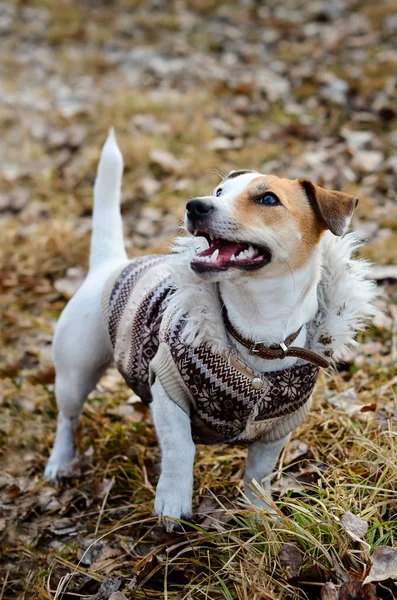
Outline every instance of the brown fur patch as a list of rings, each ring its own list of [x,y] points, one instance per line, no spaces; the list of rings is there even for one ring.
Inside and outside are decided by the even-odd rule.
[[[323,222],[324,226],[338,236],[343,235],[347,227],[347,223],[350,219],[358,203],[358,199],[352,195],[337,191],[331,190],[326,190],[308,180],[300,179],[299,182],[305,191],[307,196],[315,211]]]
[[[296,180],[281,179],[275,176],[259,176],[250,182],[246,189],[235,198],[234,203],[233,218],[239,224],[241,232],[247,231],[247,239],[253,239],[252,232],[256,232],[258,239],[256,243],[260,244],[259,238],[263,237],[263,244],[268,239],[273,240],[272,246],[277,245],[285,255],[285,259],[289,265],[285,264],[286,272],[289,267],[293,270],[301,268],[306,264],[311,255],[314,248],[318,243],[325,228],[323,222],[313,209],[301,184]],[[273,192],[279,199],[282,205],[272,206],[265,206],[258,203],[255,199],[266,192]]]

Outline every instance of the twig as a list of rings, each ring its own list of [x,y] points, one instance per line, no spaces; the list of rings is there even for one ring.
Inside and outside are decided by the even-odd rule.
[[[104,510],[109,494],[115,482],[115,477],[113,476],[110,481],[107,487],[107,488],[101,507],[98,517],[97,523],[95,529],[94,536],[96,536],[98,532],[102,515],[103,515]]]
[[[0,600],[2,600],[4,595],[5,589],[8,579],[10,572],[10,568],[9,568],[6,573],[3,583],[2,589],[0,595]]]

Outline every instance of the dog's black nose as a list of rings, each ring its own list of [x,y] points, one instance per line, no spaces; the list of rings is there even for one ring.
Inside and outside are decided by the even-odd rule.
[[[206,218],[213,210],[214,206],[210,203],[199,199],[193,199],[188,202],[186,206],[187,214],[190,219],[195,220]]]

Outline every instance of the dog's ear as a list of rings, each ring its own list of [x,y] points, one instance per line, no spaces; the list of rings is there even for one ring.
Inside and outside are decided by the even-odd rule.
[[[354,211],[358,203],[358,198],[348,194],[332,190],[326,190],[306,179],[299,179],[299,182],[305,191],[310,203],[326,228],[330,230],[335,236],[342,236],[347,230]]]

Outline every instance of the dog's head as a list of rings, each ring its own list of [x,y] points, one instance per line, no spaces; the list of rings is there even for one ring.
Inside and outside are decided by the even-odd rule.
[[[242,274],[254,276],[271,277],[303,268],[318,246],[323,232],[329,229],[334,235],[341,236],[346,232],[358,200],[353,196],[335,191],[328,191],[305,179],[291,180],[249,171],[232,171],[214,191],[212,195],[193,199],[187,203],[185,221],[186,229],[196,237],[205,238],[207,247],[197,252],[191,262],[191,268],[203,278],[214,280],[230,279]]]

